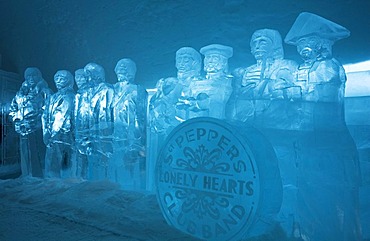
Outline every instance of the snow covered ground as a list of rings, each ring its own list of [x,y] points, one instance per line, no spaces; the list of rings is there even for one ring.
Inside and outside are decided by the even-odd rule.
[[[140,240],[196,240],[168,226],[163,217],[157,204],[156,195],[121,191],[118,185],[105,181],[91,182],[76,180],[65,180],[49,179],[45,180],[29,177],[27,178],[0,180],[0,240],[15,241],[27,240],[31,241],[54,240],[77,240],[81,241],[94,240],[104,241],[123,240],[135,241]]]
[[[139,240],[146,241],[158,240],[162,241],[189,241],[197,239],[188,236],[167,225],[160,211],[155,195],[147,193],[128,192],[120,189],[118,185],[107,181],[84,181],[73,179],[66,180],[50,179],[27,178],[0,180],[0,240],[13,241],[27,240],[32,241],[54,240],[89,241],[111,241],[120,240],[135,241]],[[369,208],[370,190],[361,189],[361,205]],[[363,222],[364,240],[370,240],[369,222]],[[370,218],[370,210],[361,210],[361,218]],[[262,240],[283,240],[267,238]]]

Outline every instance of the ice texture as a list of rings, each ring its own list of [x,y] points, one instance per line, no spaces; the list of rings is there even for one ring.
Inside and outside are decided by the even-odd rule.
[[[91,91],[92,83],[87,82],[87,78],[84,69],[78,69],[75,73],[75,81],[78,88],[75,98],[75,128],[74,126],[75,134],[76,163],[76,176],[83,179],[86,179],[88,175],[88,155],[92,152],[91,139],[89,130],[90,121],[92,117],[92,113],[90,109]]]
[[[285,159],[292,162],[289,168],[280,167],[283,171],[291,169],[290,173],[295,173],[296,177],[297,188],[293,232],[294,237],[308,237],[313,240],[319,239],[326,240],[360,240],[361,233],[359,224],[358,209],[358,189],[360,182],[358,155],[354,142],[350,135],[344,120],[343,106],[344,88],[346,77],[342,66],[331,56],[333,43],[337,40],[349,36],[349,31],[337,24],[311,13],[300,13],[285,39],[286,42],[297,46],[297,50],[304,62],[299,65],[295,85],[300,86],[302,95],[302,101],[292,102],[281,108],[290,113],[292,118],[283,122],[295,120],[295,124],[290,126],[296,126],[298,131],[292,131],[284,134],[293,148],[289,149],[289,144],[284,147],[281,144],[282,140],[275,136],[271,138],[272,142],[281,148],[277,153],[282,156],[281,160]],[[291,158],[283,158],[283,153]],[[276,106],[274,115],[278,115]]]
[[[183,47],[176,51],[176,58],[177,78],[173,77],[163,78],[158,81],[156,85],[157,91],[150,100],[149,104],[148,117],[149,121],[148,142],[147,171],[147,190],[154,190],[154,176],[157,157],[162,146],[167,136],[176,126],[190,118],[189,113],[191,110],[191,104],[195,101],[190,95],[190,88],[191,82],[201,79],[200,75],[202,63],[200,54],[194,49],[190,47]]]
[[[87,177],[87,170],[88,164],[87,155],[88,151],[87,147],[88,143],[87,139],[88,137],[87,133],[88,129],[88,120],[90,111],[88,110],[88,106],[87,104],[89,100],[88,96],[89,94],[88,90],[90,86],[87,84],[87,80],[84,69],[77,69],[75,72],[75,82],[77,86],[77,92],[75,96],[74,111],[74,134],[75,140],[74,145],[75,151],[74,155],[75,159],[76,169],[74,175],[79,178],[86,179]]]
[[[92,147],[91,152],[88,158],[88,169],[89,179],[94,180],[108,179],[108,173],[109,159],[113,152],[112,140],[113,128],[113,114],[111,106],[113,98],[114,92],[112,85],[106,82],[105,81],[105,72],[102,66],[90,62],[84,69],[89,83],[91,83],[91,99],[89,104],[92,117],[89,124],[89,135],[91,138],[91,145]]]
[[[110,161],[109,179],[120,184],[124,189],[139,190],[145,189],[146,181],[145,182],[146,174],[146,151],[147,99],[147,91],[142,87],[134,83],[136,71],[136,64],[130,59],[125,58],[118,61],[115,70],[118,82],[114,86],[114,95],[112,105],[114,123],[113,142],[113,155]]]
[[[273,54],[265,54],[273,49],[270,43],[276,43],[281,46],[281,39],[277,32],[269,30],[258,30],[252,35],[251,46],[252,52],[258,62],[244,71],[239,69],[234,73],[241,73],[240,89],[234,105],[234,111],[230,115],[233,120],[241,120],[258,128],[271,143],[277,155],[283,187],[283,200],[278,217],[280,225],[288,236],[305,240],[361,240],[358,212],[358,191],[360,176],[357,150],[344,121],[343,104],[345,73],[339,62],[331,57],[332,45],[344,33],[337,35],[329,31],[339,28],[326,27],[322,25],[332,25],[329,21],[315,15],[304,13],[299,16],[285,40],[295,45],[304,62],[298,66],[292,62],[283,59],[282,50],[276,59]],[[262,45],[262,49],[257,48],[258,44]]]
[[[233,49],[228,46],[217,44],[212,44],[201,48],[200,52],[204,55],[204,71],[207,73],[205,78],[198,79],[190,82],[189,91],[187,101],[189,114],[189,118],[202,117],[212,117],[220,119],[225,119],[225,112],[226,104],[228,101],[232,92],[232,77],[228,72],[228,60],[233,54]]]
[[[88,163],[86,177],[91,180],[100,180],[108,178],[109,160],[113,152],[112,138],[113,130],[113,112],[111,107],[114,91],[112,86],[105,82],[105,72],[102,66],[95,63],[88,63],[84,69],[87,83],[79,89],[79,99],[77,102],[76,127],[76,138],[78,150],[82,154],[87,154]],[[84,174],[84,169],[79,172]]]
[[[33,176],[42,177],[43,175],[44,163],[45,147],[42,141],[42,129],[41,131],[42,123],[41,118],[43,111],[45,101],[51,93],[51,92],[39,69],[34,67],[30,67],[25,70],[24,76],[25,80],[22,84],[20,89],[16,94],[12,101],[9,114],[14,124],[16,132],[20,134],[20,150],[22,175],[25,176],[29,175]]]
[[[191,170],[202,161],[206,170],[215,163],[208,151],[227,145],[236,140],[231,138],[229,143],[225,138],[206,147],[197,145],[196,132],[199,138],[205,137],[206,124],[202,129],[196,124],[200,119],[187,120],[198,117],[228,119],[227,123],[217,120],[218,127],[228,123],[243,136],[251,151],[276,155],[276,159],[271,157],[261,158],[267,164],[263,167],[273,172],[266,189],[254,189],[270,196],[262,202],[272,202],[275,212],[262,208],[265,213],[274,215],[267,220],[258,215],[256,222],[261,222],[270,227],[277,221],[287,239],[312,240],[361,240],[361,228],[359,223],[358,190],[361,181],[357,150],[346,126],[343,110],[343,100],[346,75],[339,61],[332,57],[332,46],[336,41],[349,36],[349,31],[340,25],[310,13],[301,13],[285,38],[286,43],[296,45],[303,62],[299,64],[285,58],[280,33],[275,29],[260,29],[254,32],[250,42],[251,52],[257,62],[251,66],[238,68],[230,76],[228,68],[228,60],[233,54],[233,48],[213,43],[199,50],[204,56],[205,77],[201,75],[202,58],[195,49],[188,47],[180,48],[176,53],[177,76],[160,79],[157,84],[157,92],[150,100],[148,109],[149,127],[146,131],[146,116],[147,94],[143,88],[134,84],[136,65],[131,59],[123,59],[118,62],[115,70],[118,82],[113,86],[105,82],[104,68],[94,63],[90,63],[75,73],[75,79],[78,89],[75,99],[74,116],[76,124],[67,131],[68,121],[62,112],[71,109],[56,106],[70,101],[72,94],[71,86],[63,86],[57,81],[71,79],[67,72],[58,72],[56,79],[58,92],[48,98],[51,93],[37,68],[28,68],[25,73],[25,81],[12,102],[10,114],[21,137],[22,175],[42,176],[43,164],[43,148],[40,118],[44,107],[44,140],[48,147],[46,158],[46,177],[60,177],[60,167],[70,167],[71,143],[70,134],[75,126],[77,176],[83,179],[95,180],[108,179],[119,184],[125,189],[143,189],[145,172],[148,190],[155,190],[154,175],[160,173],[159,166],[155,172],[157,158],[168,137],[180,135],[175,129],[180,123],[195,125],[179,139],[174,139],[173,146],[168,145],[168,150],[186,140],[196,147],[183,152],[186,158],[176,160]],[[201,217],[206,212],[214,214],[213,201],[220,197],[215,193],[210,200],[205,196],[204,202],[193,201],[192,196],[181,193],[177,196],[187,201],[184,209],[194,208]],[[196,179],[183,179],[186,175],[181,174],[171,179],[172,184],[184,183],[191,184]],[[176,205],[173,194],[164,189],[166,205]],[[191,215],[188,229],[203,227],[209,228],[207,222],[195,227]],[[199,174],[198,180],[211,180],[208,175],[207,171]],[[209,189],[222,190],[214,176],[213,186],[209,185]],[[222,188],[226,193],[235,191],[236,186],[226,189],[226,178]],[[235,149],[225,151],[228,157],[236,155]],[[267,165],[270,161],[279,168],[279,172]],[[177,221],[181,221],[181,216],[171,213]],[[234,218],[241,215],[231,208]],[[224,219],[227,225],[232,225],[232,219]],[[262,169],[257,169],[249,168],[261,175]],[[208,230],[201,230],[208,236]],[[282,191],[280,187],[280,177],[282,182]],[[93,182],[84,182],[87,186]],[[220,235],[214,239],[223,239]],[[226,137],[218,134],[218,138]]]
[[[350,33],[347,29],[331,21],[311,13],[304,12],[299,15],[285,38],[285,42],[297,46],[297,50],[303,61],[299,66],[295,85],[300,86],[303,100],[332,102],[343,101],[346,77],[343,67],[336,59],[332,58],[332,46],[335,41],[348,37]]]
[[[75,92],[73,88],[74,81],[73,76],[68,70],[59,70],[54,77],[54,81],[58,91],[49,97],[45,105],[45,110],[42,115],[43,129],[43,139],[46,146],[45,165],[45,170],[44,177],[59,177],[67,178],[75,175],[75,158],[73,157],[74,153],[74,108]]]
[[[257,63],[246,68],[241,68],[235,71],[235,84],[233,96],[228,104],[229,108],[227,115],[230,119],[245,121],[254,116],[255,112],[263,112],[267,103],[273,99],[284,99],[288,100],[296,98],[300,98],[300,89],[294,85],[295,76],[297,65],[294,61],[290,60],[284,59],[284,53],[281,36],[277,30],[269,29],[261,29],[254,32],[250,42],[251,52],[254,56]]]

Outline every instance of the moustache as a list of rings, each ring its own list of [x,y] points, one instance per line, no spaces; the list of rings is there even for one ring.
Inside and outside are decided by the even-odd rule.
[[[313,49],[309,47],[307,47],[303,48],[300,52],[300,55],[307,55],[313,52]]]

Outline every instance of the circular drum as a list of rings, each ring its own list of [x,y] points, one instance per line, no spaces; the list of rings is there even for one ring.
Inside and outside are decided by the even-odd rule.
[[[276,215],[279,211],[282,200],[282,188],[277,158],[271,145],[260,132],[253,128],[240,123],[229,123],[213,118],[204,117],[189,120],[176,127],[167,138],[158,158],[156,169],[156,176],[157,198],[166,221],[176,228],[197,238],[209,240],[236,240],[260,235],[269,231],[274,225]]]

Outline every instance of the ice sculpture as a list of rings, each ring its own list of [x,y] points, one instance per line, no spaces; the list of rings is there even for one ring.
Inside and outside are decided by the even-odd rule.
[[[86,137],[82,138],[83,142],[82,145],[86,147],[86,150],[89,155],[88,158],[88,179],[93,180],[100,180],[108,178],[109,159],[112,155],[113,151],[112,141],[113,137],[113,116],[112,103],[114,91],[112,86],[105,82],[105,72],[102,66],[95,63],[88,63],[84,69],[89,87],[83,91],[87,91],[86,98],[87,102],[79,103],[84,106],[86,113],[82,113],[83,117],[87,117],[86,122],[80,123],[82,125],[86,124]],[[81,121],[78,118],[77,121]]]
[[[136,71],[136,64],[131,59],[125,58],[118,61],[115,70],[118,81],[114,86],[114,96],[112,104],[114,118],[113,149],[113,155],[109,170],[109,175],[112,180],[120,184],[125,189],[132,189],[136,190],[145,188],[146,154],[146,126],[147,104],[147,91],[142,87],[134,83]]]
[[[83,87],[87,82],[87,80],[85,74],[84,69],[77,69],[75,72],[75,77],[74,77],[76,85],[77,85],[78,90],[82,89]]]
[[[349,34],[344,29],[329,21],[315,15],[303,12],[297,19],[286,38],[287,42],[302,46],[297,48],[307,61],[297,68],[299,78],[293,82],[294,94],[302,93],[302,99],[297,95],[290,98],[273,98],[265,102],[258,113],[258,105],[253,112],[252,118],[247,118],[246,122],[258,128],[267,138],[271,143],[277,155],[283,186],[283,200],[279,216],[280,225],[288,236],[305,240],[360,240],[360,235],[358,219],[358,202],[359,168],[356,148],[345,124],[343,113],[343,104],[341,100],[344,76],[344,72],[337,65],[337,61],[331,59],[331,44],[336,40]]]
[[[20,142],[21,164],[22,175],[25,176],[29,175],[34,176],[41,177],[43,176],[45,147],[42,141],[41,118],[45,101],[51,93],[45,80],[43,80],[42,75],[39,69],[34,67],[31,67],[26,69],[24,74],[25,80],[16,95],[12,101],[9,114],[15,126],[15,131],[20,134]]]
[[[202,64],[201,55],[194,49],[190,47],[183,47],[176,51],[176,62],[177,74],[177,78],[179,81],[179,83],[182,87],[182,96],[187,95],[189,88],[190,82],[195,81],[193,80],[198,80],[201,78],[200,75]]]
[[[90,108],[91,97],[92,93],[92,83],[88,81],[84,69],[79,69],[75,71],[75,81],[78,88],[75,98],[75,135],[76,157],[76,176],[80,178],[87,179],[88,175],[88,155],[92,153],[92,142],[90,134],[90,123],[92,119],[92,112]]]
[[[336,41],[349,36],[350,32],[343,27],[337,24],[316,15],[309,13],[302,13],[297,19],[285,39],[285,43],[296,45],[298,51],[304,62],[299,66],[297,80],[296,84],[300,86],[302,90],[303,99],[310,101],[320,101],[331,102],[342,101],[344,96],[344,87],[345,81],[343,68],[338,61],[332,58],[331,53],[332,44]]]
[[[251,52],[254,56],[257,63],[245,69],[240,68],[236,77],[240,76],[241,80],[238,82],[239,86],[234,86],[233,103],[229,103],[230,107],[230,111],[228,114],[228,118],[244,121],[257,115],[261,112],[263,112],[271,99],[287,99],[300,98],[299,88],[294,86],[293,82],[295,78],[295,74],[297,65],[294,61],[284,59],[284,53],[281,36],[278,31],[271,29],[261,29],[254,32],[250,42]]]
[[[204,69],[206,72],[206,78],[204,79],[192,81],[190,84],[190,96],[193,101],[189,101],[190,105],[189,110],[189,117],[192,118],[196,117],[207,116],[221,119],[225,119],[225,110],[226,104],[232,92],[232,76],[228,74],[228,60],[233,54],[233,50],[231,47],[218,44],[212,44],[201,48],[200,52],[204,55]]]
[[[47,148],[45,158],[45,177],[59,177],[67,178],[75,175],[75,163],[71,164],[76,160],[73,158],[74,140],[74,107],[75,93],[73,89],[74,80],[72,74],[66,70],[58,70],[53,78],[58,91],[50,96],[45,105],[45,110],[42,116],[43,126],[43,136],[44,142]]]
[[[189,119],[189,110],[191,99],[189,87],[191,82],[195,81],[200,79],[201,63],[201,56],[196,50],[190,47],[183,47],[176,51],[176,58],[177,78],[172,77],[159,79],[156,86],[157,91],[150,100],[148,116],[150,129],[149,131],[147,165],[147,190],[154,190],[154,172],[156,160],[160,150],[167,136],[177,125],[186,120]]]
[[[271,230],[276,223],[274,219],[280,208],[282,194],[278,163],[272,146],[258,130],[249,126],[239,125],[232,125],[223,120],[207,117],[190,119],[176,127],[167,138],[158,159],[156,178],[157,198],[163,214],[167,222],[172,226],[186,233],[204,240],[253,240],[248,238],[265,234]]]
[[[176,53],[176,57],[177,79],[172,77],[159,80],[156,86],[157,90],[156,94],[151,98],[149,110],[150,120],[150,125],[153,133],[160,133],[164,132],[168,134],[172,129],[185,120],[189,119],[190,87],[191,82],[195,81],[200,79],[201,63],[201,56],[196,50],[190,47],[181,47]]]
[[[75,155],[76,171],[75,175],[80,178],[86,179],[87,177],[88,158],[87,155],[88,151],[85,144],[89,145],[84,141],[87,141],[88,136],[86,132],[88,132],[88,119],[91,118],[88,113],[90,112],[86,108],[90,100],[88,94],[89,94],[88,90],[89,86],[87,83],[87,79],[85,75],[84,69],[77,69],[75,72],[75,82],[77,86],[77,92],[75,96],[75,104],[74,117],[75,129],[74,127],[75,135]]]

